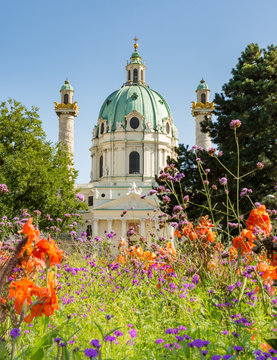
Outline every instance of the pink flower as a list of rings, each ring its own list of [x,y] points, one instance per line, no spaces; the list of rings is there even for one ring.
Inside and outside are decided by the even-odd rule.
[[[235,129],[240,127],[241,125],[241,121],[237,119],[233,120],[232,120],[229,125],[231,129],[235,130]]]

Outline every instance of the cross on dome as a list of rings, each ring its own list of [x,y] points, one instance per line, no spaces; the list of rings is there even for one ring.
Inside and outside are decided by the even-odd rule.
[[[136,36],[133,40],[135,41],[134,46],[135,51],[137,51],[138,45],[137,43],[138,39]]]

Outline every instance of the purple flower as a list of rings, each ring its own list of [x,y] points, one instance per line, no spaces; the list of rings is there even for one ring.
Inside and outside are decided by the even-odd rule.
[[[0,192],[4,194],[8,193],[9,192],[8,188],[6,184],[0,184]]]
[[[192,284],[193,282],[196,286],[198,284],[200,277],[196,274],[195,274],[192,279]]]
[[[171,200],[170,197],[169,197],[166,195],[162,197],[163,202],[166,204],[170,203]]]
[[[67,213],[63,215],[67,218],[70,218],[72,216],[68,213]]]
[[[189,195],[185,195],[183,199],[185,203],[189,201]]]
[[[90,348],[90,349],[88,348],[84,350],[85,357],[86,356],[90,358],[92,358],[97,357],[98,353],[97,350]]]
[[[216,148],[212,148],[214,147],[210,148],[207,152],[208,152],[208,155],[213,156],[215,153],[216,152]]]
[[[226,185],[227,183],[227,178],[225,177],[223,177],[219,179],[219,183],[222,185]]]
[[[157,191],[155,190],[150,190],[149,195],[153,195],[157,193]]]
[[[101,345],[98,339],[95,339],[91,341],[90,344],[95,348],[100,348],[101,346]]]
[[[258,162],[256,165],[258,170],[262,170],[264,168],[264,164],[262,162]]]
[[[77,193],[76,196],[76,198],[80,200],[81,202],[85,202],[84,201],[85,198],[83,197],[85,196],[79,193]]]
[[[123,333],[121,331],[117,330],[114,332],[114,334],[116,337],[123,336]]]
[[[231,358],[233,356],[229,354],[227,354],[223,356],[222,359],[227,360]]]
[[[176,204],[173,208],[173,213],[178,213],[182,211],[183,209],[181,206],[177,205]]]
[[[20,330],[21,329],[15,328],[13,329],[12,329],[10,333],[11,337],[15,339],[16,338],[20,336],[21,335]]]
[[[111,343],[115,341],[116,339],[116,337],[114,336],[109,335],[105,337],[105,342],[106,342],[110,341]]]
[[[241,351],[244,351],[243,347],[239,346],[234,346],[234,350],[238,353]]]
[[[241,121],[237,119],[233,120],[232,120],[229,125],[232,130],[236,130],[235,129],[240,127],[241,125]]]
[[[137,330],[135,329],[131,329],[129,332],[129,333],[131,337],[131,338],[135,338],[137,335]]]
[[[221,356],[219,355],[213,355],[211,358],[211,360],[220,360],[221,358]]]
[[[161,338],[160,338],[156,340],[156,344],[160,344],[164,342],[165,341]]]

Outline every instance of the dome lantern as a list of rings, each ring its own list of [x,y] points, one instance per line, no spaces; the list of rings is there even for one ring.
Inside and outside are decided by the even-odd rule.
[[[130,62],[127,62],[126,70],[127,72],[127,81],[124,85],[135,85],[137,84],[142,85],[146,85],[145,80],[145,71],[146,67],[145,66],[142,62],[141,57],[137,50],[138,46],[138,42],[137,44],[138,39],[136,36],[134,39],[135,43],[134,44],[134,51],[131,56],[130,58]]]

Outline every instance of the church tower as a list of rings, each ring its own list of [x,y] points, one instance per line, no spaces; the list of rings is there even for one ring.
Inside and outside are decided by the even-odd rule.
[[[210,91],[206,82],[202,79],[196,90],[197,98],[197,102],[193,101],[192,104],[192,116],[195,117],[195,145],[202,147],[207,151],[211,146],[211,141],[209,133],[203,133],[201,130],[201,122],[207,117],[210,121],[214,108],[214,103],[209,101],[209,95]]]
[[[73,102],[73,97],[74,91],[71,85],[67,79],[60,89],[61,97],[61,103],[55,102],[55,109],[56,113],[59,118],[59,143],[65,144],[70,154],[74,157],[74,117],[78,117],[78,110],[77,101]]]

